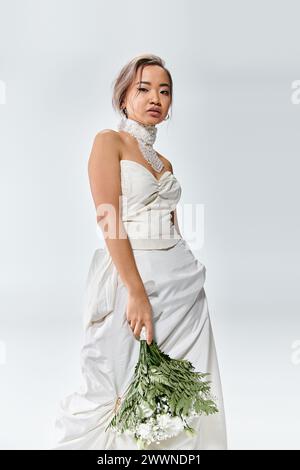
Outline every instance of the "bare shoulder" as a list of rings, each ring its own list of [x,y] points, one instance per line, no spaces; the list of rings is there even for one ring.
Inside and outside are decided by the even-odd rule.
[[[173,168],[171,162],[165,157],[158,152],[157,153],[158,155],[162,161],[164,165],[167,170],[171,171],[172,174],[173,172]]]
[[[119,160],[120,146],[120,138],[119,133],[111,129],[104,129],[97,132],[94,138],[90,155],[90,160],[102,158],[108,158],[112,159],[114,155]]]
[[[104,143],[107,144],[109,143],[114,144],[119,144],[120,142],[120,136],[118,132],[114,130],[110,129],[104,129],[102,130],[97,132],[94,139],[94,143],[98,144],[100,145]]]

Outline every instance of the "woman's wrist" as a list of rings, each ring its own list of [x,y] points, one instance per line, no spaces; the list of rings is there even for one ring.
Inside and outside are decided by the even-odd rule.
[[[138,295],[140,295],[146,292],[145,289],[145,288],[142,282],[135,284],[131,284],[127,286],[126,285],[129,294],[133,296]]]

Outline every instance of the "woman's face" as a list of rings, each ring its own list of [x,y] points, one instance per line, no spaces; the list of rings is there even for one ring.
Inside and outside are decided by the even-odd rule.
[[[146,65],[143,70],[141,78],[140,75],[140,67],[137,71],[136,77],[128,90],[124,101],[123,106],[126,107],[128,118],[132,119],[147,125],[155,125],[163,121],[167,115],[171,103],[170,86],[168,75],[163,68],[157,65]],[[150,108],[158,109],[159,113],[150,112]]]

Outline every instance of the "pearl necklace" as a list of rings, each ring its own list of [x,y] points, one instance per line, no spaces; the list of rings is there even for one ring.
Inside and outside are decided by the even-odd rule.
[[[157,128],[153,125],[146,125],[134,120],[128,118],[122,117],[118,125],[118,130],[127,132],[137,139],[141,152],[146,161],[149,163],[156,172],[161,172],[164,166],[157,153],[153,148],[153,144],[156,140]]]

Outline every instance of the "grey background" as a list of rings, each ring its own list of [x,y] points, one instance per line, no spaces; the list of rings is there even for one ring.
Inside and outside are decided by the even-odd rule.
[[[299,305],[299,135],[300,105],[291,101],[292,83],[300,78],[299,60],[300,54],[299,3],[295,1],[160,1],[33,0],[1,1],[0,5],[0,79],[6,84],[6,102],[0,105],[1,200],[1,231],[0,414],[1,418],[0,447],[4,449],[29,449],[50,448],[54,443],[53,426],[59,400],[76,389],[80,380],[79,354],[82,338],[82,311],[85,280],[93,252],[101,242],[95,223],[95,210],[89,190],[87,162],[94,135],[103,128],[116,128],[118,119],[111,106],[111,83],[122,66],[135,55],[150,52],[161,56],[174,77],[173,119],[159,126],[156,148],[170,159],[182,188],[181,203],[204,204],[204,243],[197,254],[207,269],[206,290],[217,349],[223,389],[230,449],[299,449],[300,338]]]

